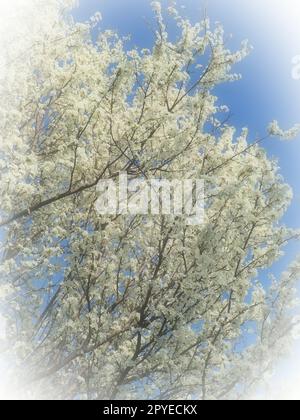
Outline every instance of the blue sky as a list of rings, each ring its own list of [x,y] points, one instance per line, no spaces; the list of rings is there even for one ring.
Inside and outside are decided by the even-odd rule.
[[[247,39],[254,48],[250,56],[235,68],[236,72],[241,73],[243,77],[241,81],[219,86],[215,91],[221,104],[225,104],[230,108],[232,115],[230,123],[238,129],[247,126],[253,139],[264,136],[268,123],[274,119],[278,120],[282,128],[287,129],[300,121],[300,80],[294,80],[292,76],[292,58],[300,55],[300,0],[177,0],[177,6],[182,8],[182,12],[193,21],[200,20],[206,14],[212,22],[221,21],[228,36],[228,46],[233,49],[238,48],[242,40]],[[132,35],[128,47],[137,46],[143,48],[152,47],[153,35],[149,27],[153,21],[153,14],[151,10],[151,0],[80,0],[79,7],[72,13],[77,21],[84,21],[97,11],[101,12],[103,19],[100,29],[115,29],[121,35]],[[294,199],[283,220],[289,227],[300,228],[300,137],[290,142],[284,142],[274,139],[267,140],[264,145],[269,156],[277,159],[284,179],[294,190]],[[274,392],[283,395],[287,390],[280,389],[280,382],[285,381],[290,382],[292,389],[299,389],[300,367],[296,368],[300,352],[300,344],[296,343],[293,355],[279,367],[276,375],[277,381]],[[278,276],[300,252],[300,243],[292,243],[285,248],[285,255],[269,271]],[[265,272],[260,275],[266,279]],[[167,0],[162,2],[168,4]]]

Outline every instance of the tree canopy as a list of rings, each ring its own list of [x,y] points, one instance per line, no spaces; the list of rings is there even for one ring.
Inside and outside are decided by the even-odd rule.
[[[112,399],[171,398],[228,399],[246,396],[283,352],[296,322],[288,312],[295,302],[295,287],[300,265],[297,261],[278,279],[262,280],[261,270],[272,265],[280,256],[284,245],[299,234],[280,223],[293,194],[280,175],[276,161],[269,159],[261,143],[272,136],[291,137],[299,127],[283,132],[276,121],[271,124],[265,138],[249,139],[247,128],[239,134],[230,124],[229,111],[213,93],[219,83],[231,83],[240,77],[232,72],[234,65],[246,57],[251,49],[245,41],[236,53],[226,48],[222,26],[211,27],[208,18],[194,25],[171,7],[166,12],[177,25],[178,38],[170,38],[160,2],[153,2],[156,23],[152,50],[128,49],[125,41],[112,31],[100,31],[96,42],[90,34],[101,19],[100,13],[84,24],[72,21],[69,10],[73,2],[35,2],[36,17],[24,36],[16,39],[22,49],[9,48],[6,55],[7,70],[0,87],[0,159],[1,229],[3,233],[1,275],[1,299],[7,335],[4,347],[15,359],[22,389],[31,395],[53,398]],[[117,179],[120,173],[126,173],[129,179],[201,179],[205,181],[205,222],[197,227],[188,225],[184,217],[160,215],[100,215],[94,206],[98,198],[97,184],[104,179]]]

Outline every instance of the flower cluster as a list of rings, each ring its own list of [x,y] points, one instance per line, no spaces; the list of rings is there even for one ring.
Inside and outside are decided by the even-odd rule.
[[[191,394],[203,399],[235,398],[248,391],[277,356],[281,354],[293,325],[287,310],[293,303],[293,291],[298,272],[298,264],[264,291],[260,270],[271,266],[282,254],[282,246],[296,234],[279,223],[291,199],[291,189],[284,184],[276,165],[259,145],[248,142],[247,128],[240,133],[221,120],[229,108],[219,105],[213,90],[218,84],[235,79],[233,68],[249,51],[247,42],[236,52],[228,51],[221,25],[213,28],[207,19],[194,25],[172,9],[179,37],[171,42],[160,2],[153,2],[158,28],[152,50],[127,49],[125,40],[112,31],[101,31],[97,40],[92,43],[91,32],[100,15],[85,23],[75,23],[67,13],[74,1],[28,0],[33,5],[30,25],[18,26],[5,57],[8,65],[0,85],[0,190],[1,200],[0,225],[4,240],[1,250],[0,300],[5,310],[7,347],[21,372],[27,395],[77,399],[132,398],[186,399]],[[206,187],[206,217],[204,226],[188,226],[184,216],[100,215],[95,207],[100,180],[116,180],[121,172],[126,172],[130,182],[136,179],[204,179]],[[284,133],[275,121],[269,128],[270,134],[288,138],[297,128]]]

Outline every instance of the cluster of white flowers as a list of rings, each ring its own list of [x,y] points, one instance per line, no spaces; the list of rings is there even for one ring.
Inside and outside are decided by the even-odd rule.
[[[90,22],[92,27],[96,27],[99,23],[100,22],[102,21],[102,14],[100,12],[96,12],[92,17],[91,15]]]
[[[162,6],[160,2],[158,1],[153,1],[151,4],[153,11],[158,14],[161,15],[162,11]]]
[[[268,133],[272,136],[280,137],[284,140],[289,140],[293,139],[299,135],[300,133],[300,124],[295,125],[295,126],[288,130],[283,130],[279,125],[278,121],[274,120],[269,124],[268,129]]]
[[[194,25],[171,8],[179,33],[177,41],[169,41],[160,1],[152,3],[159,26],[153,49],[128,51],[114,31],[102,31],[94,44],[89,36],[100,15],[83,24],[75,24],[58,5],[71,6],[74,1],[32,0],[39,6],[22,38],[21,47],[31,46],[18,56],[13,43],[7,57],[12,59],[0,88],[0,163],[1,227],[7,239],[1,250],[1,298],[5,300],[9,350],[25,370],[26,390],[45,387],[45,396],[57,398],[185,398],[192,393],[204,399],[233,398],[253,383],[270,360],[270,349],[284,348],[285,338],[281,336],[282,326],[289,321],[285,313],[293,301],[293,284],[300,268],[296,266],[267,290],[263,290],[259,276],[260,269],[271,266],[280,255],[282,246],[295,234],[278,223],[291,198],[291,192],[280,176],[276,165],[258,144],[250,146],[246,129],[237,137],[235,128],[221,122],[220,112],[228,113],[228,107],[218,105],[212,90],[217,84],[233,79],[232,67],[250,51],[246,43],[235,54],[226,49],[223,28],[211,29],[207,20]],[[100,216],[95,207],[99,193],[97,187],[99,180],[116,178],[125,171],[131,181],[139,177],[204,179],[206,184],[206,215],[204,225],[188,227],[186,217]],[[242,345],[252,323],[259,339],[249,349]],[[270,128],[270,134],[287,135],[274,122]]]

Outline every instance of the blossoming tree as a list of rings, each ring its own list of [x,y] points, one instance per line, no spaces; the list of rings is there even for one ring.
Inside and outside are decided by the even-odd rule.
[[[1,350],[9,351],[20,377],[19,389],[33,396],[43,395],[52,398],[168,398],[224,399],[245,396],[283,351],[296,321],[289,317],[299,265],[295,263],[278,279],[271,279],[267,287],[261,280],[261,269],[271,266],[281,254],[283,245],[298,234],[279,223],[291,199],[291,192],[279,174],[276,162],[269,159],[260,144],[262,139],[251,141],[246,130],[239,134],[229,125],[227,108],[219,105],[213,91],[216,85],[237,79],[231,68],[248,54],[249,48],[245,42],[239,51],[233,53],[226,48],[221,25],[211,30],[208,19],[193,25],[172,7],[168,10],[178,27],[178,38],[171,42],[159,2],[153,4],[157,27],[152,50],[127,49],[125,41],[111,31],[102,31],[94,42],[90,34],[101,18],[98,14],[85,24],[74,23],[69,14],[70,2],[54,0],[39,2],[32,0],[37,16],[21,37],[14,40],[22,49],[9,48],[5,57],[7,71],[2,73],[0,117],[1,229],[2,235],[1,300],[7,333]],[[205,180],[205,224],[190,227],[183,216],[100,215],[96,210],[97,186],[102,179],[116,179],[121,171],[131,178],[189,178]],[[267,136],[290,137],[298,128],[283,132],[274,121]]]

